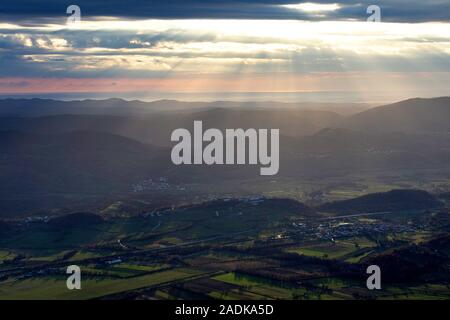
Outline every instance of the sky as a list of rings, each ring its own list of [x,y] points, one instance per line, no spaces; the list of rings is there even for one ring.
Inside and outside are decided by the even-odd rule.
[[[148,1],[129,0],[125,1],[72,0],[74,2],[42,0],[20,0],[0,2],[0,95],[56,96],[60,97],[89,96],[141,98],[158,96],[170,98],[182,94],[204,93],[213,98],[220,99],[233,93],[272,93],[279,98],[281,93],[299,93],[299,97],[311,95],[320,100],[321,96],[333,99],[331,92],[344,99],[367,101],[450,95],[450,0],[402,0],[366,1],[350,0],[340,1],[312,0],[307,2],[283,0],[252,1],[248,0],[222,1],[218,0]],[[68,21],[67,6],[76,4],[81,10],[80,21]],[[380,22],[366,21],[373,14],[366,11],[371,4],[380,7]]]

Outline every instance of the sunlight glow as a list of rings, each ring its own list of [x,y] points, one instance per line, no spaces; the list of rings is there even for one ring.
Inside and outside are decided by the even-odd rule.
[[[337,3],[329,4],[324,4],[312,3],[306,2],[308,3],[290,4],[286,5],[282,5],[282,7],[299,10],[306,12],[314,12],[312,13],[319,12],[323,12],[334,11],[340,9],[340,7]]]

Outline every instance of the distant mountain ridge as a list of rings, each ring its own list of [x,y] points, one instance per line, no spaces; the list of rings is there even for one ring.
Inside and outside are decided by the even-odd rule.
[[[0,130],[12,130],[36,133],[59,134],[74,131],[94,131],[120,135],[146,143],[163,146],[171,145],[170,138],[171,132],[178,128],[192,128],[194,120],[202,120],[205,128],[217,128],[221,129],[228,128],[280,128],[284,134],[296,137],[312,134],[325,127],[333,126],[343,119],[339,114],[327,111],[279,110],[264,109],[260,110],[250,110],[215,108],[201,111],[196,109],[190,112],[185,111],[166,113],[162,112],[149,114],[135,115],[76,114],[70,115],[51,115],[39,117],[0,117]]]
[[[361,111],[369,108],[369,104],[359,103],[317,103],[303,102],[293,103],[270,101],[252,102],[254,101],[229,101],[193,102],[173,100],[157,100],[149,102],[138,100],[127,100],[116,98],[104,99],[96,100],[92,99],[80,100],[67,100],[69,101],[36,98],[28,99],[0,99],[0,117],[31,117],[68,114],[103,115],[115,115],[150,114],[156,112],[179,112],[188,111],[188,112],[220,108],[231,109],[249,110],[270,109],[274,110],[279,109],[304,110],[325,111],[331,111],[343,114],[349,114]]]
[[[170,148],[175,144],[170,141],[171,131],[176,128],[191,129],[194,120],[204,120],[204,128],[280,128],[280,170],[276,180],[289,179],[290,183],[328,179],[348,180],[368,174],[395,177],[409,176],[417,180],[439,175],[443,177],[450,171],[450,135],[444,131],[434,132],[438,125],[448,123],[450,118],[445,116],[450,98],[431,99],[415,99],[384,107],[379,107],[345,119],[342,115],[327,111],[313,111],[290,109],[230,109],[219,107],[215,108],[127,115],[89,114],[48,115],[40,117],[0,117],[0,213],[8,214],[14,208],[38,208],[47,194],[63,202],[75,194],[92,195],[122,194],[131,192],[132,186],[150,178],[166,177],[174,184],[221,184],[239,186],[245,179],[256,181],[261,179],[256,166],[174,166],[170,159]],[[380,114],[390,113],[403,114],[408,112],[412,100],[412,113],[417,109],[433,114],[421,129],[404,132],[399,129],[382,131],[372,130],[369,123],[365,129],[361,121],[373,115],[374,123],[380,121]],[[357,128],[342,125],[359,123],[363,127]],[[438,114],[437,126],[430,124]],[[410,121],[404,128],[414,128]],[[427,101],[433,101],[429,107],[424,106]],[[119,102],[112,99],[111,104]],[[29,197],[32,203],[28,205]]]
[[[417,133],[422,133],[426,132],[431,133],[443,132],[450,133],[450,97],[439,97],[427,99],[417,98],[406,100],[392,104],[373,108],[351,116],[342,121],[339,126],[344,128],[369,132],[394,132]]]

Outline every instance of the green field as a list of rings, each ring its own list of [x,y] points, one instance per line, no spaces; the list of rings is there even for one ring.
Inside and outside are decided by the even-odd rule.
[[[0,264],[6,261],[8,261],[14,259],[17,255],[13,252],[4,250],[0,250]]]
[[[303,293],[303,291],[299,289],[295,289],[281,286],[280,284],[276,284],[266,279],[252,276],[239,274],[235,273],[227,273],[213,278],[214,279],[228,283],[236,285],[243,288],[247,291],[265,298],[274,299],[291,299],[293,295]]]
[[[345,240],[340,240],[333,242],[326,242],[314,245],[309,245],[301,246],[290,248],[285,251],[295,253],[308,256],[329,259],[339,259],[346,256],[356,252],[362,248],[368,248],[376,246],[374,243],[364,238],[353,238]]]
[[[442,258],[450,255],[450,239],[442,238],[450,220],[438,212],[420,213],[414,211],[395,214],[336,217],[327,217],[326,213],[302,212],[302,208],[289,201],[268,201],[260,205],[254,205],[245,200],[211,201],[202,205],[163,210],[157,214],[102,219],[96,224],[69,224],[63,229],[52,223],[34,223],[18,228],[7,237],[0,237],[0,299],[92,299],[112,295],[118,299],[233,299],[237,300],[256,299],[441,299],[449,297],[450,289],[440,273],[426,271],[422,278],[414,276],[416,283],[383,283],[383,290],[378,292],[368,291],[365,284],[364,264],[381,256],[388,256],[395,265],[406,265],[414,275],[423,270],[422,257],[435,257],[430,260],[436,270],[446,270]],[[73,264],[80,266],[82,273],[82,290],[69,291],[66,286],[66,267]],[[429,248],[431,240],[438,240]]]
[[[0,284],[0,299],[88,299],[140,288],[152,286],[193,277],[201,274],[201,272],[196,270],[180,268],[138,277],[123,279],[105,279],[87,278],[82,281],[82,290],[68,290],[66,286],[65,278],[46,277],[23,280],[5,282]]]

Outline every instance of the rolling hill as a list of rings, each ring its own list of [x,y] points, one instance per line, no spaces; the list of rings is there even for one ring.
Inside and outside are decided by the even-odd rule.
[[[61,229],[66,230],[73,228],[80,228],[87,227],[92,228],[92,227],[100,224],[104,221],[101,216],[93,213],[85,212],[78,212],[72,213],[67,215],[59,216],[49,220],[48,224],[49,226]]]
[[[46,203],[46,197],[53,196],[63,200],[66,194],[74,193],[81,194],[102,194],[130,190],[130,185],[153,175],[157,175],[166,168],[170,152],[164,149],[148,145],[119,136],[100,132],[73,132],[55,135],[30,133],[13,131],[0,132],[0,193],[1,197],[0,211],[7,212],[9,208],[19,209],[28,207],[27,201],[31,201],[30,206],[35,207],[38,203]],[[37,203],[29,199],[35,199]]]
[[[354,214],[362,213],[402,211],[411,210],[423,210],[437,208],[444,205],[432,195],[425,191],[419,190],[392,190],[388,192],[368,194],[357,198],[326,203],[318,207],[318,210],[325,212],[337,213]]]

